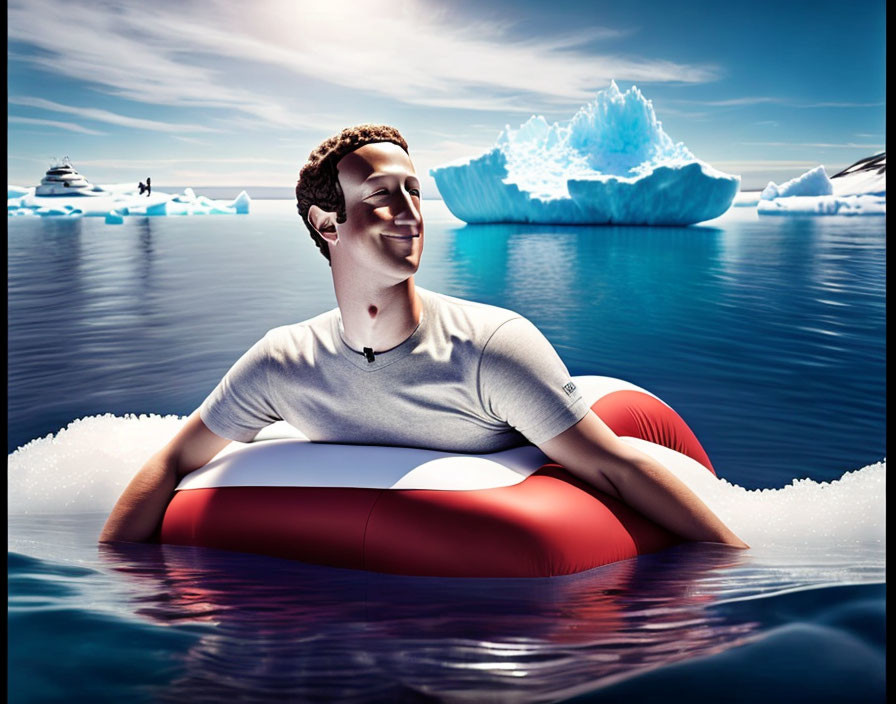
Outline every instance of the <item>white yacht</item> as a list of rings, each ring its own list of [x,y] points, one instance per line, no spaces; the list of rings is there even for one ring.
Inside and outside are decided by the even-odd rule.
[[[55,164],[47,171],[40,184],[35,190],[35,196],[71,196],[84,195],[89,196],[100,195],[102,189],[89,183],[81,174],[76,171],[67,156],[60,162]]]

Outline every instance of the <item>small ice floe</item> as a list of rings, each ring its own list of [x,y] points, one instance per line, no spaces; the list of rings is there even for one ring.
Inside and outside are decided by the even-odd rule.
[[[757,212],[761,214],[832,215],[886,215],[885,153],[857,162],[832,178],[828,177],[823,165],[814,168],[795,178],[780,185],[770,182],[762,192],[757,204]]]
[[[886,197],[870,195],[855,195],[845,196],[827,195],[825,196],[793,196],[777,198],[773,200],[761,200],[757,207],[757,212],[764,215],[788,214],[801,215],[886,215]]]
[[[112,184],[92,187],[89,192],[66,195],[36,195],[35,189],[8,184],[8,216],[70,217],[74,216],[103,217],[107,224],[122,224],[126,216],[232,215],[249,213],[251,204],[250,196],[244,190],[233,200],[216,200],[197,195],[192,188],[185,188],[182,194],[169,194],[155,190],[148,196],[142,194],[131,184]]]

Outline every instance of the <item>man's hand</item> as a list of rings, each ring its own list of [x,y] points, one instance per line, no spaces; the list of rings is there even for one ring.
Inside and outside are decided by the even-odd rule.
[[[738,548],[750,547],[724,525],[718,517],[677,477],[652,458],[621,441],[605,423],[590,410],[587,415],[575,425],[539,446],[542,451],[572,474],[605,493],[624,502],[661,526],[689,540],[723,543]]]
[[[134,477],[118,500],[104,526],[99,538],[100,542],[120,541],[143,542],[150,540],[160,524],[165,511],[177,485],[182,477],[204,465],[228,445],[230,441],[215,434],[203,423],[197,410],[188,419],[185,425],[165,447],[149,459]]]

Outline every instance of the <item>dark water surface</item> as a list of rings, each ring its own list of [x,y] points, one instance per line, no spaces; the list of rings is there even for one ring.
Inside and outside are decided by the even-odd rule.
[[[96,547],[104,511],[41,513],[9,506],[9,690],[12,701],[496,701],[868,702],[884,700],[885,552],[876,538],[822,546],[808,541],[737,552],[710,545],[689,545],[567,577],[542,580],[451,580],[380,575],[200,549],[152,545]],[[862,476],[828,489],[816,487],[885,458],[885,220],[881,218],[761,218],[743,208],[702,226],[685,228],[462,226],[437,203],[425,202],[426,244],[418,284],[432,290],[516,309],[545,332],[573,373],[623,377],[656,393],[678,410],[700,438],[722,477],[797,516],[810,510],[813,491],[837,491],[856,507],[885,502]],[[100,218],[8,220],[8,452],[88,416],[191,413],[240,354],[270,328],[310,317],[335,305],[328,270],[288,203],[259,202],[247,217],[128,218],[124,226],[106,226]],[[109,432],[87,429],[83,448],[61,438],[18,450],[14,469],[27,466],[64,499],[68,471],[90,475]],[[813,480],[812,487],[781,489],[799,477]],[[135,421],[151,433],[159,428],[149,419]],[[109,419],[113,435],[126,421]]]

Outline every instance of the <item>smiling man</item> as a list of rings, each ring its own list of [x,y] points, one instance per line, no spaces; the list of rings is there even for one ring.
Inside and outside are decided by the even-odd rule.
[[[529,441],[576,476],[628,504],[667,529],[689,539],[746,547],[681,481],[653,459],[621,441],[585,404],[555,350],[531,322],[512,311],[444,296],[414,286],[425,239],[419,184],[404,138],[393,127],[364,124],[344,131],[320,144],[302,170],[296,190],[298,210],[322,254],[330,263],[338,307],[308,321],[273,329],[235,364],[176,436],[144,465],[123,493],[107,521],[99,539],[141,541],[153,538],[177,483],[186,474],[204,465],[231,441],[251,441],[262,427],[286,419],[313,441],[410,446],[457,452],[489,453]]]

